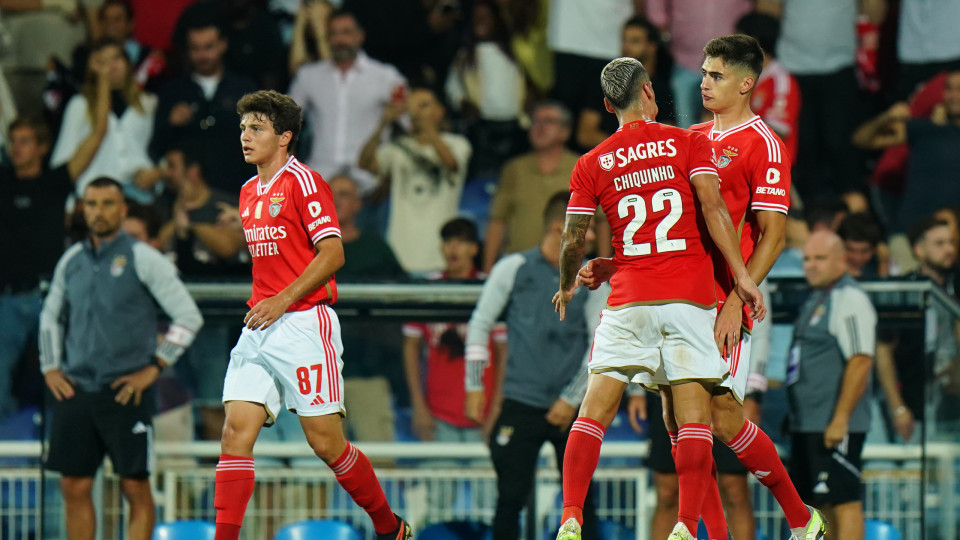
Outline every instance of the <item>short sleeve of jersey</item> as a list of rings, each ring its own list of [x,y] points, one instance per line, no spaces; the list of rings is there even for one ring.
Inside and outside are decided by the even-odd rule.
[[[696,174],[708,174],[719,175],[714,164],[714,152],[713,147],[709,139],[703,134],[699,132],[691,132],[690,143],[688,149],[688,179],[692,179]]]
[[[291,168],[290,172],[294,174],[301,188],[302,192],[298,202],[298,210],[302,224],[312,244],[316,244],[320,240],[329,236],[341,236],[338,220],[335,210],[332,193],[327,183],[318,175],[304,169]]]
[[[593,216],[598,205],[598,197],[595,191],[595,183],[592,177],[589,176],[583,163],[584,159],[592,154],[588,154],[577,161],[571,176],[570,187],[570,191],[571,195],[568,203],[567,212],[569,214],[587,215]]]
[[[750,209],[755,212],[760,211],[774,211],[787,214],[790,206],[790,188],[791,184],[790,167],[790,159],[782,142],[765,124],[759,130],[763,144],[755,147],[752,154],[755,161],[752,168],[752,175],[749,179],[751,192],[750,203]]]
[[[848,360],[856,355],[865,355],[873,357],[876,351],[876,338],[877,314],[867,295],[860,289],[853,287],[843,287],[833,291],[831,302],[831,317],[829,323],[829,332],[835,336],[844,358]]]

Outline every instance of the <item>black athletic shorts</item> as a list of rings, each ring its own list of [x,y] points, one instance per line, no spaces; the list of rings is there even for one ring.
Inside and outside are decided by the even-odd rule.
[[[67,476],[93,477],[106,455],[110,456],[115,473],[124,478],[145,479],[149,473],[148,467],[152,434],[151,420],[154,409],[154,394],[151,386],[144,394],[140,405],[134,405],[132,401],[125,406],[115,402],[117,391],[110,388],[94,392],[76,391],[74,397],[61,401],[53,400],[49,450],[45,462],[46,467]]]
[[[647,407],[650,447],[649,455],[646,464],[653,471],[663,473],[677,473],[671,451],[669,436],[662,420],[662,404],[659,395],[647,392]],[[719,474],[746,474],[747,470],[740,462],[733,451],[714,436],[713,455]]]
[[[837,504],[862,500],[863,493],[861,480],[862,462],[861,455],[865,437],[864,433],[851,433],[837,448],[829,449],[824,446],[823,433],[791,433],[790,475],[801,498],[806,502],[815,506],[826,504]]]

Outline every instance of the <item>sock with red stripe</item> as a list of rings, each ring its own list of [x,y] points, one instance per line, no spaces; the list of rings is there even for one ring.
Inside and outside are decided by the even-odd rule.
[[[728,525],[727,525],[717,482],[717,471],[715,461],[711,460],[712,464],[711,470],[712,486],[706,489],[700,511],[700,516],[703,520],[709,539],[723,539],[727,538]],[[676,464],[677,454],[677,446],[678,432],[668,432],[671,442],[671,453]],[[690,532],[694,533],[697,532],[691,529]]]
[[[347,446],[342,455],[329,465],[343,489],[348,492],[354,501],[367,512],[373,522],[374,528],[377,534],[387,534],[397,530],[398,522],[387,501],[381,486],[367,457],[348,441]]]
[[[675,458],[678,477],[679,495],[679,505],[678,518],[693,534],[697,529],[701,508],[705,493],[704,488],[711,480],[710,472],[711,468],[713,436],[708,425],[689,423],[680,427],[678,434],[678,439]]]
[[[735,453],[742,464],[765,486],[770,490],[782,508],[790,528],[805,527],[810,517],[810,512],[801,499],[784,466],[771,439],[750,420],[746,420],[742,429],[727,445]]]
[[[215,540],[238,540],[244,514],[254,488],[254,458],[249,458],[222,454],[216,467],[214,505],[216,512],[216,525]]]
[[[605,429],[598,421],[585,417],[579,417],[571,427],[564,454],[562,479],[563,495],[563,512],[561,523],[573,516],[582,526],[583,522],[582,510],[590,483],[598,462]]]

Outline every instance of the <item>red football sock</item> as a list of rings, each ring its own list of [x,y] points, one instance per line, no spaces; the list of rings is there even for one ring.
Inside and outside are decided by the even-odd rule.
[[[780,504],[790,528],[805,527],[809,520],[810,513],[798,494],[770,438],[751,421],[746,420],[742,429],[728,444],[743,465],[764,485],[768,488]]]
[[[563,504],[564,508],[561,523],[565,523],[568,518],[573,517],[582,525],[583,521],[582,510],[587,492],[593,475],[597,466],[605,429],[600,423],[586,417],[579,417],[572,425],[564,453],[562,483],[563,491]]]
[[[711,473],[711,485],[706,487],[700,513],[707,532],[708,538],[714,540],[726,540],[728,536],[728,528],[719,492],[717,480],[717,470],[715,461],[711,460],[712,464]]]
[[[237,540],[245,511],[254,488],[254,459],[222,454],[216,467],[214,505],[216,509],[216,527],[215,540]]]
[[[680,522],[684,523],[692,534],[696,534],[699,519],[700,511],[704,497],[704,486],[711,481],[710,472],[711,468],[713,436],[708,425],[689,423],[680,427],[676,452],[676,467],[678,475],[679,497],[679,506],[678,517]]]
[[[354,446],[348,442],[343,454],[334,462],[329,465],[341,486],[347,491],[356,503],[366,511],[373,521],[374,528],[377,534],[386,534],[397,530],[398,522],[386,499],[385,495],[379,482],[367,457]]]

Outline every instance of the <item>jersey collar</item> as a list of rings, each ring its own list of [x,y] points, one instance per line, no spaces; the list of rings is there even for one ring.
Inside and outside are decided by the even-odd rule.
[[[755,114],[752,118],[740,125],[723,131],[716,130],[714,122],[714,127],[711,131],[711,139],[717,141],[721,140],[729,135],[748,128],[756,123],[760,121],[760,117]]]
[[[295,158],[291,154],[288,159],[284,166],[280,168],[266,185],[264,185],[259,181],[259,177],[257,177],[257,194],[261,195],[267,192],[276,180],[291,164]]]

